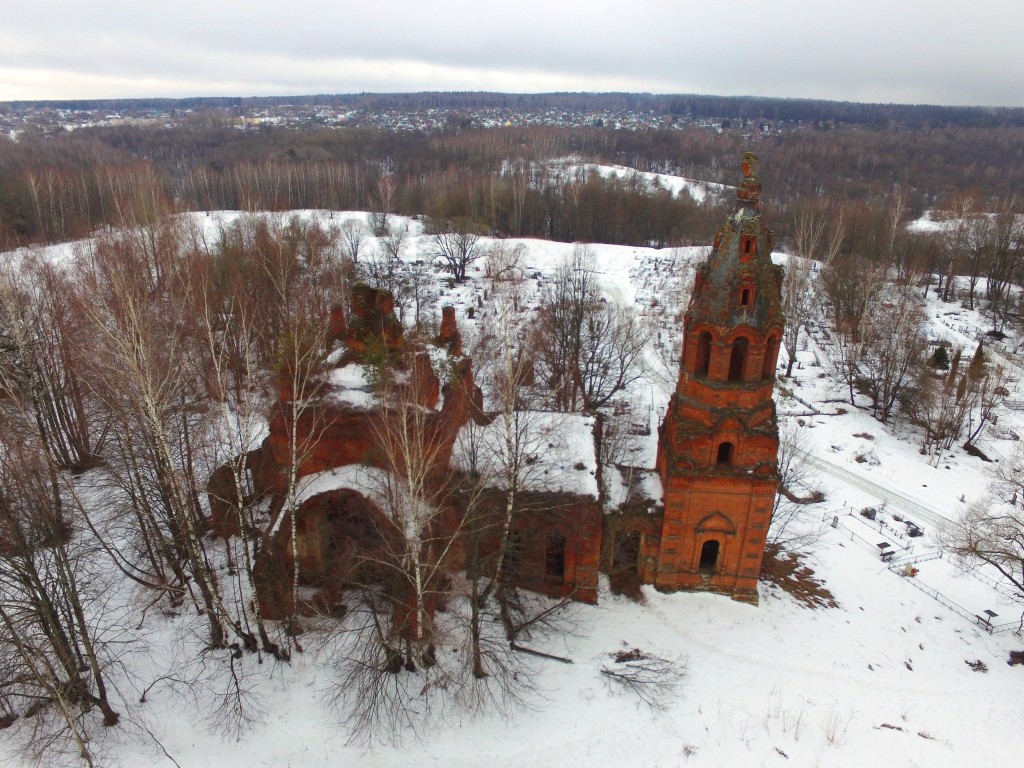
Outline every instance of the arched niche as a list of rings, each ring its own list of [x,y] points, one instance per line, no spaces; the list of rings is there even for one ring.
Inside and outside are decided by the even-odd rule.
[[[732,382],[741,382],[744,380],[746,365],[750,350],[750,341],[746,336],[740,335],[733,339],[730,349],[730,355],[727,381]]]

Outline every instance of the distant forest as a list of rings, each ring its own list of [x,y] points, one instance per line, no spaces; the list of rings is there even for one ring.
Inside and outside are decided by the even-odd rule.
[[[180,99],[130,99],[100,100],[18,101],[0,104],[0,110],[44,106],[61,109],[97,109],[113,111],[135,109],[185,110],[264,108],[286,105],[317,105],[372,110],[411,109],[507,109],[528,111],[547,110],[634,110],[701,119],[728,118],[796,122],[831,122],[854,126],[895,127],[913,130],[924,128],[1024,126],[1024,109],[980,106],[960,107],[842,102],[822,100],[740,96],[731,97],[690,94],[610,93],[567,93],[517,94],[486,92],[424,92],[404,93],[319,94],[272,97],[203,97]]]
[[[690,124],[677,128],[629,131],[598,127],[533,126],[484,129],[452,122],[447,131],[427,133],[351,128],[285,128],[269,126],[243,131],[224,119],[223,109],[244,100],[220,99],[114,102],[62,102],[63,106],[157,104],[206,107],[191,124],[169,128],[128,126],[88,128],[46,137],[27,130],[18,140],[0,136],[0,246],[67,240],[83,236],[103,225],[141,223],[168,212],[211,209],[282,210],[305,208],[369,210],[425,216],[470,227],[494,236],[523,236],[661,247],[709,242],[731,200],[710,198],[705,204],[650,188],[639,179],[612,180],[555,169],[549,161],[570,157],[728,184],[736,183],[740,152],[753,148],[760,156],[767,218],[783,247],[793,238],[796,216],[811,207],[842,219],[844,252],[869,253],[885,246],[895,194],[903,219],[969,194],[978,210],[1005,210],[1018,205],[1014,194],[1024,186],[1024,110],[863,105],[816,101],[618,94],[432,94],[247,99],[267,104],[344,99],[377,109],[423,107],[611,108],[628,106],[743,117],[722,128]],[[797,130],[761,131],[756,123],[761,118],[813,121]]]

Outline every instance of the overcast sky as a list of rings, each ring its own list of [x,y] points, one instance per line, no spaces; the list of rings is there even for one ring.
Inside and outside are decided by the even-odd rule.
[[[520,92],[571,91],[635,91],[800,97],[881,102],[1024,106],[1023,4],[1018,0],[775,0],[616,0],[503,0],[286,1],[170,0],[153,7],[145,0],[11,0],[0,17],[0,100],[233,95],[285,95],[371,91],[484,90]]]

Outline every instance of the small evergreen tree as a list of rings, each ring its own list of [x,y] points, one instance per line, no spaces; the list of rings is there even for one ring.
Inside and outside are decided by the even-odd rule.
[[[935,369],[945,371],[950,369],[950,359],[947,347],[941,343],[936,349],[928,363]]]

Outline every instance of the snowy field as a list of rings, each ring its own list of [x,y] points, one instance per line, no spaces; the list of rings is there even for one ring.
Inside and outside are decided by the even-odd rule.
[[[637,178],[646,190],[652,193],[660,189],[667,190],[674,198],[687,193],[696,203],[704,203],[709,197],[714,200],[726,198],[735,188],[724,184],[702,181],[666,174],[641,171],[625,166],[590,163],[583,162],[580,158],[572,157],[551,162],[547,165],[564,177],[572,177],[578,174],[588,175],[594,173],[602,178],[622,181]]]
[[[800,400],[777,393],[781,423],[799,422],[809,445],[807,459],[828,499],[808,512],[821,535],[804,559],[839,603],[837,607],[810,609],[774,586],[762,584],[758,608],[703,594],[661,594],[646,586],[642,605],[610,594],[604,581],[599,606],[574,606],[572,634],[548,638],[543,649],[573,662],[536,661],[530,681],[538,692],[510,718],[452,710],[435,714],[436,727],[393,746],[350,747],[346,727],[325,701],[333,670],[314,642],[288,666],[242,658],[260,701],[251,727],[236,739],[223,735],[211,715],[214,702],[161,679],[180,659],[196,656],[197,619],[149,611],[143,623],[149,647],[130,646],[118,689],[129,724],[106,735],[108,753],[125,766],[324,768],[328,766],[560,766],[582,762],[597,766],[954,766],[1009,762],[1024,751],[1024,668],[1006,665],[1008,650],[1024,650],[1024,639],[1010,632],[991,635],[911,583],[937,590],[972,615],[993,609],[998,622],[1019,619],[1024,608],[995,583],[964,574],[945,558],[922,559],[935,553],[934,531],[987,489],[984,464],[957,448],[937,458],[921,456],[917,434],[906,424],[884,426],[848,403],[824,372],[820,329],[798,351],[794,378],[782,384]],[[679,319],[694,265],[706,249],[660,250],[594,245],[602,287],[610,299],[634,305],[656,329],[645,380],[628,396],[635,417],[655,428],[632,451],[636,465],[653,466],[656,430],[677,375]],[[599,672],[615,652],[634,648],[685,663],[685,675],[663,708],[654,710],[614,686]],[[977,313],[928,298],[929,336],[963,345],[968,356],[985,321]],[[453,304],[466,339],[488,309],[488,285],[478,264],[466,284],[451,288],[441,279],[438,305]],[[540,288],[573,245],[523,239],[523,267],[532,290]],[[1008,458],[1016,448],[1010,433],[1024,434],[1023,414],[1007,411],[980,444],[989,456]],[[876,547],[883,540],[899,550],[894,560],[921,557],[916,576],[899,575],[885,566]],[[428,259],[430,243],[418,221],[406,220],[411,232],[402,258]],[[238,213],[193,216],[209,236]],[[896,515],[914,520],[926,533],[908,542]],[[329,224],[366,214],[301,212]],[[0,755],[12,765],[22,764],[0,731]],[[55,259],[70,258],[72,245],[39,249]],[[1011,338],[1004,347],[1006,363],[1020,379]],[[858,514],[866,506],[883,510],[875,524]],[[142,602],[121,587],[115,599]],[[976,671],[965,662],[983,661],[988,671]]]

